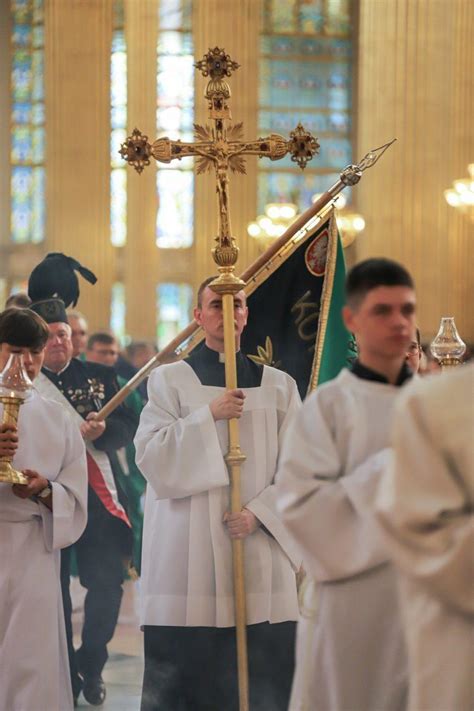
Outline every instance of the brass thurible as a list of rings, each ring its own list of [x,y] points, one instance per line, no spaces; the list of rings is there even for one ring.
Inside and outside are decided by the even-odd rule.
[[[18,421],[20,407],[31,392],[32,384],[24,368],[22,354],[14,353],[10,357],[4,369],[0,375],[0,402],[3,406],[2,420],[2,424],[12,424],[16,426]],[[14,484],[28,484],[28,479],[19,471],[15,470],[12,465],[13,455],[0,456],[0,482]]]

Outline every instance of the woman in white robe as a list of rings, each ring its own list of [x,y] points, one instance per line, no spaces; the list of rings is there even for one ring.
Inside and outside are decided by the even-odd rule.
[[[75,542],[84,530],[87,518],[87,475],[85,449],[79,430],[64,414],[58,405],[41,397],[37,392],[33,391],[30,398],[21,406],[18,424],[18,449],[12,463],[17,470],[31,469],[49,480],[52,488],[52,511],[39,501],[19,498],[13,493],[11,484],[0,483],[0,710],[5,711],[67,711],[73,708],[60,584],[60,549]]]
[[[467,365],[450,373],[419,381],[407,390],[397,406],[394,430],[394,463],[381,483],[377,503],[379,520],[385,533],[387,546],[401,573],[402,610],[408,647],[410,679],[409,711],[472,711],[474,704],[474,407],[474,365]]]

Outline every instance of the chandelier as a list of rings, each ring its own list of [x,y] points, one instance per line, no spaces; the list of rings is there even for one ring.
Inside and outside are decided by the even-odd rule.
[[[468,167],[469,178],[457,179],[453,181],[453,187],[444,191],[445,198],[448,204],[453,207],[468,215],[472,222],[474,219],[474,163],[470,163]]]
[[[270,203],[265,206],[263,215],[259,215],[256,220],[249,223],[247,229],[249,235],[258,240],[261,247],[266,249],[273,240],[281,236],[291,224],[297,216],[297,206],[292,203]],[[365,229],[365,221],[361,215],[346,207],[347,201],[344,195],[340,194],[334,201],[336,220],[341,237],[341,241],[344,248],[348,247],[355,239],[358,233]],[[319,198],[320,194],[312,195],[313,203]]]

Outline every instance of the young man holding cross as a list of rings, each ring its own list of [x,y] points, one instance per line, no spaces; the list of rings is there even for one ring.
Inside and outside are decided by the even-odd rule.
[[[222,297],[209,288],[210,278],[200,287],[194,316],[205,332],[205,342],[184,361],[157,368],[149,379],[149,402],[144,408],[136,438],[137,463],[148,482],[146,499],[142,567],[142,601],[141,620],[145,634],[145,669],[141,711],[232,711],[238,708],[237,672],[232,567],[232,538],[243,539],[247,606],[250,694],[250,708],[268,711],[286,711],[293,672],[294,627],[298,614],[295,574],[299,561],[276,512],[273,480],[276,469],[280,441],[289,420],[301,404],[295,382],[286,373],[256,364],[240,352],[240,337],[248,319],[245,292],[234,295],[234,312],[238,389],[225,391]],[[232,418],[238,418],[242,451],[247,457],[241,468],[243,510],[236,514],[229,514],[229,474],[224,458],[228,450],[228,422]]]

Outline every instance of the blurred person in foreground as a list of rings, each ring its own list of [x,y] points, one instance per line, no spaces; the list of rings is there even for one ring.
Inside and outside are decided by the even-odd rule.
[[[346,276],[346,304],[343,309],[344,323],[357,340],[358,358],[349,369],[343,369],[336,378],[320,386],[309,395],[289,427],[283,443],[276,480],[280,509],[284,523],[300,548],[304,567],[314,584],[308,584],[306,601],[307,614],[303,613],[298,626],[297,661],[290,711],[404,711],[407,691],[407,662],[396,588],[396,574],[374,520],[374,500],[377,486],[390,460],[390,433],[393,408],[401,388],[413,377],[405,357],[415,329],[416,299],[412,277],[403,266],[390,259],[367,259],[355,265]]]
[[[0,709],[7,711],[69,711],[74,705],[67,659],[67,645],[60,582],[60,549],[69,546],[79,538],[85,528],[87,519],[87,470],[85,449],[79,429],[62,410],[58,404],[44,398],[33,388],[20,410],[18,426],[0,424],[0,456],[13,455],[13,467],[22,471],[29,480],[27,485],[0,483]],[[0,372],[5,367],[12,352],[21,354],[26,371],[33,384],[41,369],[48,332],[47,324],[36,314],[28,309],[9,308],[0,314]]]
[[[474,707],[474,457],[474,365],[466,365],[439,376],[419,380],[405,391],[397,404],[393,432],[394,457],[392,465],[381,483],[377,502],[378,516],[389,551],[400,572],[402,609],[408,648],[410,680],[409,711],[471,711]]]

